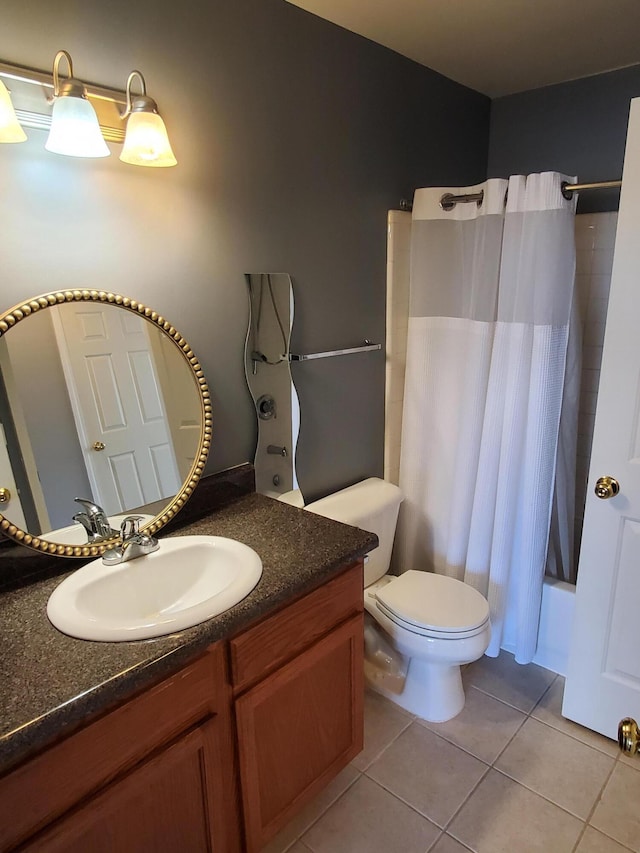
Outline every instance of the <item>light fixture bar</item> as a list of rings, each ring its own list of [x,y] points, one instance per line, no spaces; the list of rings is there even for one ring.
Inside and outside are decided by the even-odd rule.
[[[0,79],[10,88],[12,101],[19,121],[23,126],[47,131],[50,127],[52,106],[49,101],[53,95],[54,88],[51,72],[8,63],[0,60]],[[126,107],[126,95],[124,91],[109,88],[87,83],[83,80],[88,99],[96,111],[103,136],[107,141],[120,143],[124,140],[126,123],[121,117]]]
[[[51,126],[51,115],[24,110],[17,108],[15,112],[20,124],[24,127],[48,131]],[[123,128],[116,128],[100,123],[100,129],[104,138],[108,142],[123,143],[125,135],[125,127],[123,122]],[[95,101],[90,98],[91,102],[95,105]]]

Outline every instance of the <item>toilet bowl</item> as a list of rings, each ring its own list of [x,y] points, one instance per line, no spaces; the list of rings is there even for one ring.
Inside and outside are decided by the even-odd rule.
[[[428,721],[443,722],[457,715],[463,709],[465,700],[460,667],[481,658],[488,646],[491,633],[488,602],[478,591],[458,580],[429,572],[410,569],[397,576],[388,574],[398,513],[404,495],[397,486],[377,478],[370,478],[306,506],[308,511],[373,532],[379,537],[379,547],[369,554],[365,566],[364,606],[369,617],[365,634],[366,654],[371,662],[365,669],[369,685],[405,709]],[[383,668],[385,660],[390,673],[401,678],[389,679]],[[288,501],[286,494],[279,499]]]

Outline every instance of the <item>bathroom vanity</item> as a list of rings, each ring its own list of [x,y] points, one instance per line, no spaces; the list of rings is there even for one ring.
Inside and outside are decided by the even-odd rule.
[[[17,429],[9,455],[15,466],[15,484],[3,489],[0,533],[20,544],[11,550],[0,540],[0,583],[19,587],[0,595],[0,851],[161,851],[237,853],[259,849],[363,747],[363,557],[378,544],[376,535],[320,517],[255,493],[253,472],[231,469],[218,483],[199,482],[213,434],[210,394],[200,365],[186,340],[165,318],[133,299],[100,291],[74,290],[41,295],[0,315],[5,381],[4,418]],[[140,510],[153,513],[140,534],[153,549],[126,565],[144,560],[148,591],[161,587],[151,536],[171,524],[174,536],[221,537],[243,543],[258,554],[263,568],[256,587],[236,605],[183,631],[134,642],[82,641],[57,631],[47,618],[47,601],[71,567],[59,557],[89,560],[108,552],[125,562],[130,516],[118,534],[111,521],[118,513],[140,515]],[[27,422],[33,388],[54,381],[42,376],[12,380],[26,362],[20,353],[36,336],[39,363],[66,364],[67,389],[59,388],[52,398],[63,407],[85,395],[89,404],[77,413],[78,442],[61,424],[62,414],[47,409],[46,418],[58,424],[51,438],[71,438],[72,447],[39,448],[37,431],[17,428]],[[116,615],[134,600],[144,629],[151,615],[167,630],[169,611],[153,595],[136,597],[134,584],[124,583],[109,600]],[[164,550],[168,578],[198,577],[199,568],[184,547]],[[70,450],[79,466],[58,468],[50,489],[42,489],[42,473]],[[96,485],[73,520],[83,524],[79,541],[68,523],[86,481]],[[87,368],[97,341],[101,381],[86,385]],[[163,476],[145,476],[154,452],[163,461]],[[160,431],[147,435],[138,421],[144,411]],[[103,434],[93,416],[97,403],[110,429]],[[46,333],[58,346],[46,357],[41,346]],[[124,394],[120,381],[136,385]]]
[[[0,597],[0,638],[10,659],[0,689],[6,710],[0,748],[0,850],[95,851],[104,850],[257,851],[362,748],[363,555],[377,544],[374,536],[252,493],[180,532],[231,536],[246,542],[263,556],[264,574],[259,586],[234,609],[178,635],[137,643],[90,643],[63,636],[48,624],[43,608],[59,577]]]

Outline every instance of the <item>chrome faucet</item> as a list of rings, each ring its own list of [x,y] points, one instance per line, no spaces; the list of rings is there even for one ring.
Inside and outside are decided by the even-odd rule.
[[[121,526],[121,544],[107,549],[103,555],[102,562],[106,565],[116,565],[156,551],[160,546],[156,538],[139,530],[139,526],[144,517],[132,515],[125,518]]]
[[[78,513],[73,516],[73,520],[81,524],[85,529],[88,539],[88,543],[96,543],[116,537],[119,535],[118,531],[112,528],[105,512],[101,507],[90,500],[77,497],[73,500],[84,507],[84,511]]]

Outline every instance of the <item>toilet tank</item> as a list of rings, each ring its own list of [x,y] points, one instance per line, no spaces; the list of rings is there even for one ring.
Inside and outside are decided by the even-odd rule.
[[[323,498],[306,506],[306,510],[337,521],[352,525],[376,534],[379,540],[379,547],[370,553],[364,569],[365,579],[365,587],[373,583],[387,573],[389,569],[394,538],[399,509],[403,496],[401,490],[393,484],[377,478],[370,478],[361,482]]]

